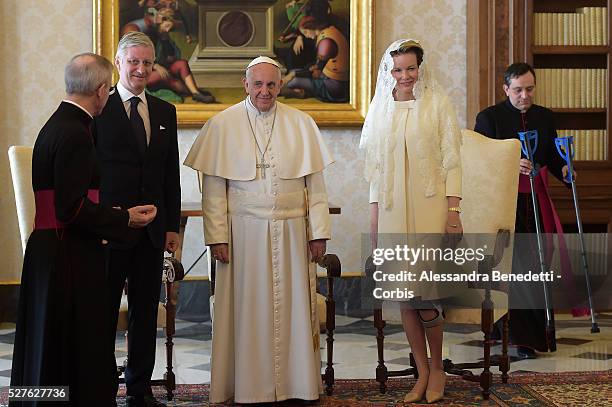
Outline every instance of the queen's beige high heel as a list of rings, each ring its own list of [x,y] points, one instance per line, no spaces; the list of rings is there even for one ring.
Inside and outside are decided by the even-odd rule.
[[[421,392],[417,390],[416,391],[417,387],[418,379],[414,386],[409,393],[406,394],[404,398],[404,402],[409,403],[415,403],[420,401],[424,399],[427,387],[425,382],[426,382],[429,376],[429,371],[427,374],[418,376],[420,381],[421,379],[421,384],[425,384],[425,386],[418,386],[422,388]]]
[[[430,370],[430,377],[433,375],[441,375],[443,378],[443,382],[441,391],[439,390],[429,390],[429,382],[428,384],[428,388],[425,393],[425,397],[428,404],[431,404],[441,400],[444,398],[444,391],[446,376],[444,371],[437,371],[431,372]]]
[[[407,393],[404,398],[404,402],[409,403],[415,403],[420,401],[424,398],[425,394],[424,395],[425,392],[419,394],[419,393],[411,391],[412,392]]]

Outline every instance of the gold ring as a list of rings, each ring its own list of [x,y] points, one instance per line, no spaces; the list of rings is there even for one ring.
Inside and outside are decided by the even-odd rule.
[[[459,225],[453,224],[449,224],[450,227],[457,228],[458,226]]]

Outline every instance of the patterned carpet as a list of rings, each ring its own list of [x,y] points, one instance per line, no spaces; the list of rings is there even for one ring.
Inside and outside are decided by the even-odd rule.
[[[501,406],[506,407],[529,406],[581,406],[612,406],[612,371],[599,372],[537,373],[515,373],[510,375],[510,383],[503,385],[497,375],[489,400],[483,400],[477,384],[468,382],[456,377],[448,377],[446,389],[446,398],[437,405],[455,406]],[[387,407],[408,405],[402,402],[405,393],[412,387],[413,379],[389,379],[387,394],[381,394],[378,389],[378,383],[374,380],[337,380],[334,393],[331,397],[323,396],[319,402],[312,405],[352,407],[356,406]],[[208,385],[179,385],[173,401],[169,402],[168,406],[208,406]],[[295,406],[305,404],[292,400],[280,403],[270,403],[269,406]],[[7,388],[0,388],[0,406],[5,406],[7,402]],[[155,388],[155,394],[158,399],[165,402],[165,392],[163,388]],[[122,387],[117,401],[119,406],[125,406],[124,387]]]
[[[510,383],[503,384],[497,375],[488,401],[483,400],[477,384],[468,382],[456,377],[448,377],[446,397],[439,405],[456,406],[502,406],[506,407],[525,406],[612,406],[612,371],[599,372],[555,373],[515,373],[510,375]],[[317,406],[340,406],[344,407],[361,406],[381,407],[404,406],[402,401],[405,394],[412,386],[413,379],[389,379],[387,394],[381,394],[378,389],[378,383],[374,380],[337,380],[334,393],[331,397],[323,396]],[[175,399],[168,405],[175,406],[208,406],[208,385],[179,385]],[[271,405],[277,406],[291,406],[302,405],[297,402],[290,401]],[[160,387],[155,393],[162,401],[165,393]],[[118,405],[123,406],[123,398],[118,398]]]

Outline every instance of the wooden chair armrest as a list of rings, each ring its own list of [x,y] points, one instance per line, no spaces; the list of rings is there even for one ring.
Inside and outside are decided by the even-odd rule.
[[[327,278],[335,278],[341,276],[341,266],[339,258],[334,254],[326,254],[321,258],[317,264],[322,268],[326,269],[327,274]]]
[[[183,280],[185,275],[184,268],[181,262],[176,259],[172,257],[165,257],[163,263],[163,269],[162,280],[165,284],[165,282],[170,282],[170,283]]]
[[[492,255],[485,256],[485,259],[479,262],[478,267],[480,273],[490,273],[492,269],[499,264],[503,257],[505,249],[509,246],[510,240],[510,231],[506,229],[499,229],[497,233],[495,244]]]

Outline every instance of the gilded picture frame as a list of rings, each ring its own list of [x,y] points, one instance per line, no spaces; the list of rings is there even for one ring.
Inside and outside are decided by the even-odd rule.
[[[286,100],[283,96],[278,99],[311,115],[319,126],[328,127],[349,127],[362,125],[371,97],[371,86],[373,74],[372,55],[373,46],[374,0],[329,0],[333,11],[334,3],[344,1],[349,20],[348,25],[349,67],[348,102],[326,102],[312,98],[302,101],[298,99]],[[125,21],[120,21],[120,6],[127,6],[119,3],[137,0],[93,0],[93,37],[94,51],[113,61],[117,46]],[[215,114],[240,101],[244,94],[243,89],[240,97],[228,103],[174,103],[177,109],[178,123],[180,127],[199,127]],[[203,4],[232,4],[231,0],[224,2],[213,0],[182,0],[192,4],[196,3]],[[286,7],[287,0],[278,0],[277,3],[282,3]],[[200,14],[197,21],[202,24],[203,19]],[[252,3],[263,2],[267,0],[257,0]],[[202,42],[201,34],[196,40]],[[138,4],[146,3],[142,1]],[[198,13],[202,13],[199,8]]]

